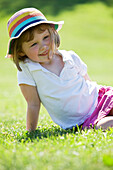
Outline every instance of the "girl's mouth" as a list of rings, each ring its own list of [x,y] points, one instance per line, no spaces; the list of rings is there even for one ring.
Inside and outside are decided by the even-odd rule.
[[[48,55],[48,50],[47,50],[43,53],[38,55],[40,56],[44,56]]]

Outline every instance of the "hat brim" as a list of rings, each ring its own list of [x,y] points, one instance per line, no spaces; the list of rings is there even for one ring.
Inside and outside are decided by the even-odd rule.
[[[54,25],[54,27],[57,32],[61,29],[63,24],[64,24],[64,21],[55,22],[53,21],[41,21],[39,22],[38,22],[31,24],[23,29],[18,36],[10,38],[8,44],[8,48],[7,53],[5,57],[6,58],[12,58],[11,45],[12,41],[20,37],[21,34],[28,29],[32,27],[40,24],[45,24],[43,23],[47,24],[45,23],[52,25]]]

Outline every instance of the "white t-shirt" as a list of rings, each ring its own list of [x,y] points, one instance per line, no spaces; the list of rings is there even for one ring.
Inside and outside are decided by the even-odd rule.
[[[20,63],[20,67],[22,68],[22,72],[18,71],[18,84],[25,84],[29,85],[36,86],[41,101],[47,110],[54,122],[59,125],[64,129],[71,128],[74,126],[82,124],[92,113],[94,110],[97,104],[98,94],[98,85],[94,82],[90,82],[89,80],[85,81],[86,80],[82,77],[87,73],[87,67],[77,54],[72,51],[59,50],[62,55],[64,63],[64,67],[61,72],[59,76],[49,71],[43,67],[38,63],[34,62],[29,59],[26,59],[26,61]]]

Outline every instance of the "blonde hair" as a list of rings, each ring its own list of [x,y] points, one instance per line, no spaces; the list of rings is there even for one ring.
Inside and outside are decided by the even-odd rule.
[[[54,29],[52,25],[46,24],[41,24],[30,28],[24,32],[22,34],[20,37],[12,41],[12,50],[13,62],[14,62],[16,66],[19,71],[22,71],[21,67],[19,66],[19,62],[21,61],[25,61],[26,58],[29,58],[25,55],[26,56],[21,56],[20,54],[22,51],[22,44],[23,42],[27,42],[33,40],[34,36],[34,32],[36,29],[39,34],[44,32],[47,29],[48,30],[50,34],[51,40],[50,49],[51,47],[52,54],[56,52],[57,49],[60,45],[60,38],[58,32]]]

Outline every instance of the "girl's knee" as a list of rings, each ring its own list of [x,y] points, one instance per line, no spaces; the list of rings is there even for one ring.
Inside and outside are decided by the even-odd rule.
[[[108,115],[109,116],[113,116],[113,108],[112,108]]]
[[[113,116],[109,116],[105,117],[98,122],[96,128],[102,128],[104,130],[108,129],[109,127],[113,127]]]

